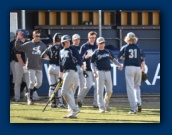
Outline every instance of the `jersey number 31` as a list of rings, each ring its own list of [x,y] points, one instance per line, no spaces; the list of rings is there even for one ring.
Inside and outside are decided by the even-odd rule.
[[[137,49],[129,49],[129,54],[130,52],[129,58],[137,58]]]

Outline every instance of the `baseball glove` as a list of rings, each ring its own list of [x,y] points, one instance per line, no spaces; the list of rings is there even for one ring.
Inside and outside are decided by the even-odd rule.
[[[148,79],[148,75],[146,73],[142,72],[142,76],[141,81],[144,82]]]

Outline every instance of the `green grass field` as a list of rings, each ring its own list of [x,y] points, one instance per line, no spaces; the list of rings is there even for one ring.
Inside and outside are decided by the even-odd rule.
[[[141,113],[133,114],[128,114],[129,108],[119,108],[111,107],[111,112],[99,113],[98,109],[96,109],[91,106],[84,106],[80,108],[80,112],[75,119],[66,119],[62,117],[68,114],[67,109],[54,108],[52,109],[49,105],[43,113],[42,110],[44,108],[45,104],[36,103],[35,105],[30,106],[26,104],[26,102],[17,103],[11,102],[10,107],[10,123],[160,123],[160,109],[143,109]]]

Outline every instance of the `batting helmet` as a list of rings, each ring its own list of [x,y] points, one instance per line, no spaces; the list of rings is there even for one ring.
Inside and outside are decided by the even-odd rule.
[[[55,33],[53,37],[53,42],[60,42],[61,41],[61,37],[64,36],[60,33]]]
[[[18,29],[16,32],[16,35],[19,31],[23,32],[22,36],[25,38],[28,38],[30,34],[29,33],[27,30],[22,29]]]
[[[71,38],[69,35],[63,35],[61,38],[61,42],[63,46],[64,44],[64,42],[72,39]]]

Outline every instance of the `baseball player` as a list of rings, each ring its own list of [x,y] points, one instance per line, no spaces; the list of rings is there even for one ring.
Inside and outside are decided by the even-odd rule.
[[[85,81],[83,73],[82,68],[81,69],[79,65],[75,66],[77,67],[77,74],[78,72],[77,77],[74,87],[74,89],[75,91],[78,86],[79,86],[78,92],[77,95],[79,95],[81,91],[82,91],[84,87],[84,81],[85,83],[84,79]],[[78,34],[74,34],[72,37],[72,44],[73,42],[72,46],[78,50],[79,53],[80,50],[80,45],[79,47],[80,39],[80,35]]]
[[[15,66],[14,70],[15,68],[15,73],[16,77],[15,82],[14,93],[14,97],[13,101],[19,102],[20,100],[20,88],[22,81],[26,82],[28,88],[29,82],[29,77],[27,73],[28,71],[26,70],[25,61],[25,53],[23,52],[19,52],[21,51],[14,50],[14,52],[16,55],[15,59],[14,57],[15,63],[14,67]],[[26,30],[21,29],[17,31],[21,31],[23,32],[22,37],[20,40],[20,44],[25,44],[23,43],[27,42],[27,38],[29,34],[30,33]]]
[[[55,89],[56,85],[58,82],[59,73],[60,69],[59,62],[59,54],[61,49],[63,48],[61,44],[61,40],[62,34],[60,33],[55,33],[53,39],[53,41],[54,45],[49,47],[50,48],[48,48],[42,53],[41,58],[46,59],[44,60],[49,60],[48,76],[50,83],[49,92],[49,96],[50,98],[52,94]],[[61,90],[59,90],[58,93],[58,107],[61,108],[66,108],[66,106],[61,102],[63,101],[61,95]],[[51,108],[57,108],[56,97],[54,97],[53,101],[51,103]]]
[[[70,36],[66,35],[63,35],[61,39],[61,42],[64,48],[60,51],[60,72],[60,77],[62,77],[62,72],[63,74],[63,80],[62,91],[62,95],[64,98],[67,104],[71,109],[71,112],[66,116],[63,118],[69,118],[76,117],[76,116],[80,111],[78,107],[76,106],[72,88],[74,83],[76,80],[77,72],[76,65],[79,64],[84,71],[84,67],[79,54],[77,50],[74,47],[70,46],[70,40],[71,40]]]
[[[93,31],[90,31],[88,34],[88,42],[85,43],[81,46],[80,53],[81,56],[84,63],[85,61],[86,65],[86,72],[88,75],[88,76],[85,81],[86,81],[86,86],[81,92],[78,96],[77,100],[79,108],[80,107],[82,107],[82,104],[85,97],[90,89],[93,85],[93,82],[95,82],[94,89],[94,95],[93,106],[94,108],[98,108],[97,101],[97,91],[95,78],[93,76],[91,69],[90,62],[91,56],[95,49],[96,51],[97,47],[96,42],[95,43],[97,33]]]
[[[34,30],[36,31],[33,31],[33,40],[25,43],[21,45],[20,46],[20,41],[22,38],[23,32],[18,32],[16,39],[15,46],[16,50],[20,51],[25,52],[26,56],[26,65],[29,75],[29,91],[27,95],[27,99],[28,105],[32,105],[34,104],[33,99],[33,92],[37,90],[42,84],[42,61],[41,56],[40,58],[42,52],[46,49],[46,45],[42,42],[40,40],[40,36],[41,36],[39,31],[38,30]]]
[[[127,93],[131,110],[130,109],[129,114],[136,114],[137,110],[139,112],[141,112],[141,97],[140,93],[141,77],[141,72],[145,70],[144,68],[145,64],[145,57],[143,52],[137,44],[138,39],[133,32],[129,32],[126,36],[124,40],[127,44],[122,47],[118,55],[118,60],[122,60],[124,59],[125,74],[126,84]]]
[[[16,38],[15,40],[15,34],[14,33],[10,33],[10,83],[11,81],[10,86],[10,97],[11,99],[14,95],[14,91],[15,77],[15,59],[16,55],[15,57],[14,46]]]
[[[113,55],[110,51],[105,49],[105,42],[106,42],[104,38],[102,37],[98,37],[100,38],[97,38],[96,42],[98,46],[98,49],[95,50],[91,58],[91,67],[93,74],[96,79],[97,83],[97,94],[99,110],[101,113],[105,112],[105,110],[109,112],[110,110],[109,105],[109,101],[111,97],[112,93],[112,87],[111,70],[111,60],[115,65],[119,66],[119,69],[122,70],[122,65],[115,59]],[[104,98],[103,100],[104,87],[105,85],[106,91]]]

